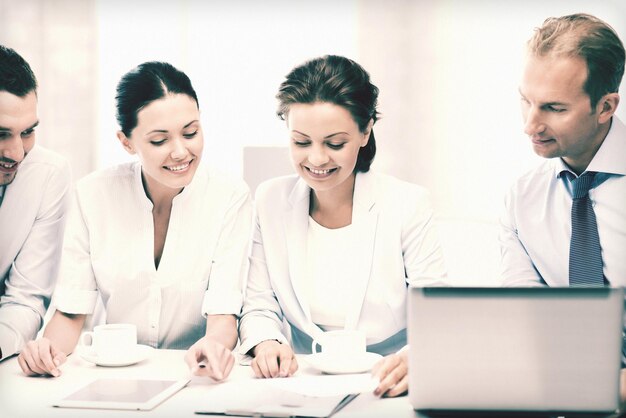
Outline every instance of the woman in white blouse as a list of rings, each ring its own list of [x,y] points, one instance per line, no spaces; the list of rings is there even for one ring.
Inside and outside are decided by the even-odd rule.
[[[402,349],[406,344],[406,296],[408,284],[423,286],[439,282],[445,278],[443,258],[432,224],[433,215],[427,190],[386,175],[368,172],[376,151],[373,126],[379,116],[376,109],[378,90],[371,82],[366,71],[355,62],[340,56],[325,56],[307,62],[291,71],[281,85],[277,97],[279,102],[278,115],[286,121],[289,132],[291,159],[297,175],[273,179],[259,186],[255,197],[256,217],[248,282],[240,326],[241,352],[254,356],[252,367],[258,377],[288,376],[295,372],[298,363],[292,353],[310,353],[312,339],[319,341],[325,331],[340,329],[356,329],[366,332],[367,349],[386,356],[373,368],[380,381],[376,395],[396,396],[407,391],[407,355]]]
[[[18,360],[25,374],[59,376],[59,366],[75,347],[87,314],[92,314],[98,295],[103,299],[107,323],[131,323],[137,326],[138,343],[160,348],[189,349],[186,360],[193,372],[221,379],[227,376],[235,362],[231,352],[237,341],[236,319],[242,304],[242,279],[249,243],[252,213],[249,190],[245,183],[215,176],[200,164],[203,148],[203,137],[196,94],[187,75],[166,63],[148,61],[123,76],[117,88],[117,118],[120,125],[118,139],[126,151],[138,157],[138,162],[123,164],[88,175],[77,183],[73,207],[69,215],[58,282],[54,298],[57,309],[41,338],[26,345]]]

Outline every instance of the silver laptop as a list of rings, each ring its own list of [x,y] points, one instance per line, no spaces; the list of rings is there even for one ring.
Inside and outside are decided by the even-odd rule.
[[[620,288],[410,288],[408,305],[409,377],[409,398],[415,410],[481,411],[612,412],[619,408],[619,377],[621,365],[622,325],[624,294]]]

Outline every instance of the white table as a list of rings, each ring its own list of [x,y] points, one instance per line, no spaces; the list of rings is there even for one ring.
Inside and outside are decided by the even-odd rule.
[[[183,358],[186,351],[178,350],[154,350],[150,358],[132,366],[115,368],[99,367],[84,360],[77,354],[71,355],[65,364],[61,366],[62,375],[58,378],[42,377],[28,377],[23,374],[15,357],[0,363],[0,418],[27,417],[135,417],[201,417],[206,415],[194,415],[195,407],[214,386],[206,379],[195,378],[183,389],[151,411],[124,411],[56,408],[51,406],[55,400],[59,399],[97,378],[133,378],[178,379],[191,377]],[[393,399],[380,399],[370,394],[362,394],[335,415],[339,418],[346,417],[417,417],[406,396]],[[236,365],[228,380],[247,379],[253,378],[253,372],[249,366]],[[320,374],[308,367],[304,361],[300,361],[298,374]]]

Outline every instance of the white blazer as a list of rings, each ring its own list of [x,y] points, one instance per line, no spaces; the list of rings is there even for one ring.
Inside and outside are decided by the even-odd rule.
[[[351,248],[336,249],[346,254],[346,262],[354,265],[351,269],[359,279],[359,285],[354,288],[353,297],[345,301],[349,306],[344,328],[364,330],[367,336],[368,351],[378,352],[383,355],[395,352],[406,344],[406,304],[407,284],[426,286],[442,282],[446,277],[443,256],[433,224],[433,213],[426,189],[386,175],[371,173],[357,173],[355,184],[352,223],[358,239]],[[245,299],[240,322],[241,353],[246,353],[260,342],[273,339],[286,343],[290,342],[296,353],[310,353],[312,339],[320,336],[323,331],[312,322],[303,282],[308,276],[305,270],[310,188],[299,176],[292,175],[269,180],[258,187],[256,195],[256,219]]]

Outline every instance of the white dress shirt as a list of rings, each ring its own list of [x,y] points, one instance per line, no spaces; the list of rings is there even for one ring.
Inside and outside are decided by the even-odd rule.
[[[519,179],[508,193],[505,203],[506,209],[501,221],[500,239],[502,260],[502,278],[504,286],[521,286],[536,285],[569,286],[569,255],[571,231],[572,182],[576,176],[559,157],[544,162],[537,168]],[[617,117],[613,117],[611,129],[586,170],[601,173],[595,176],[594,187],[589,192],[596,218],[602,255],[604,275],[612,286],[626,286],[626,127]]]
[[[245,183],[211,175],[203,166],[199,167],[191,183],[173,200],[167,235],[158,269],[154,265],[153,205],[146,195],[142,183],[140,163],[128,163],[91,174],[78,182],[65,237],[59,281],[54,297],[55,308],[67,313],[92,314],[99,291],[105,308],[107,323],[134,323],[138,331],[138,343],[160,348],[186,349],[205,334],[207,314],[239,314],[242,302],[242,280],[244,276],[252,221],[250,194]]]
[[[13,182],[6,186],[0,210],[0,290],[0,296],[0,346],[3,358],[18,353],[26,342],[35,338],[40,328],[53,291],[59,265],[66,212],[69,200],[71,183],[71,174],[68,162],[59,155],[36,145],[21,163]]]
[[[406,345],[406,305],[408,285],[425,286],[441,283],[446,276],[443,257],[433,222],[433,215],[428,192],[423,188],[386,175],[369,172],[356,174],[351,227],[354,231],[353,240],[343,248],[335,247],[336,251],[343,254],[341,271],[348,271],[351,290],[343,302],[345,306],[344,329],[365,330],[369,351],[385,354],[394,353]],[[288,176],[267,181],[258,187],[256,195],[256,224],[253,238],[246,295],[240,323],[241,353],[246,353],[260,342],[273,339],[292,343],[295,353],[308,353],[311,349],[312,338],[318,339],[323,331],[313,320],[307,293],[308,281],[311,276],[307,270],[307,237],[309,225],[309,201],[311,190],[299,176]]]

